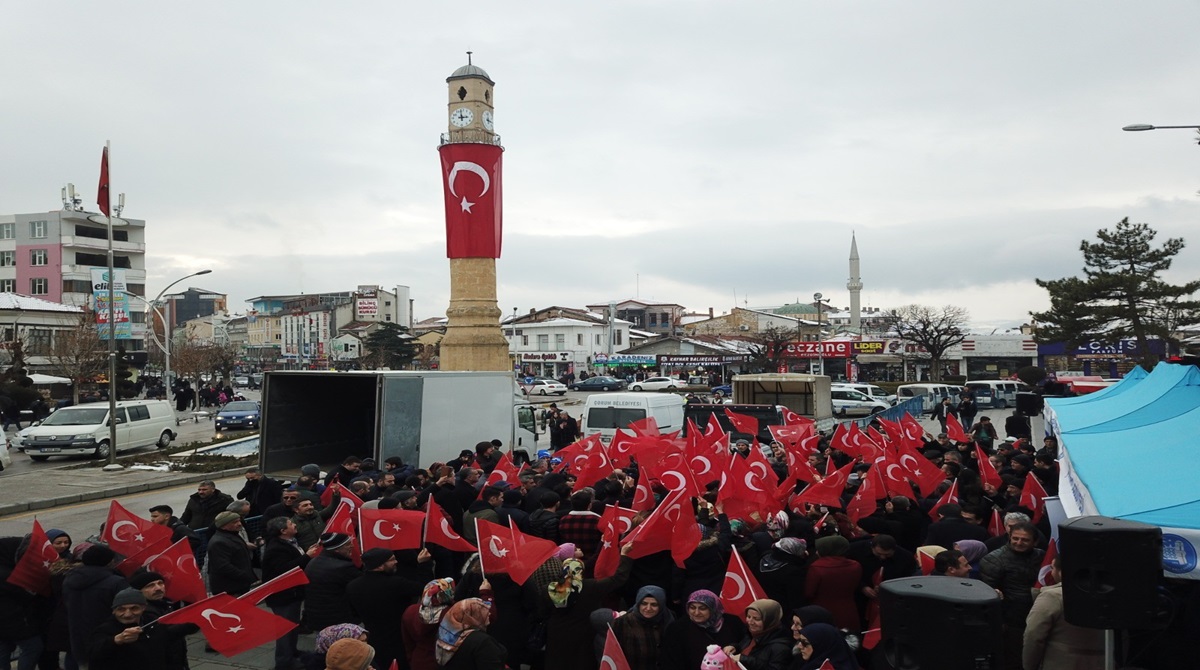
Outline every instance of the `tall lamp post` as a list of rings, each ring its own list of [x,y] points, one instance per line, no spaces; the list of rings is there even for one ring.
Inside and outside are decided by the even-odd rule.
[[[1140,131],[1145,131],[1161,129],[1200,129],[1200,125],[1188,125],[1166,126],[1158,126],[1147,124],[1133,124],[1122,127],[1122,130],[1135,132]]]
[[[158,312],[159,316],[163,321],[165,346],[164,351],[164,371],[163,380],[169,392],[173,386],[170,376],[171,372],[171,320],[172,316],[169,303],[163,303],[164,312]],[[206,269],[182,277],[168,284],[154,299],[148,303],[157,313],[157,308],[164,294],[172,287],[181,282],[193,277],[211,273],[211,269]]]
[[[824,298],[822,293],[818,292],[813,295],[814,301],[818,310],[817,327],[818,325],[818,336],[817,340],[818,344],[818,375],[824,375],[823,339],[822,316],[822,310],[823,304],[829,303],[830,299]]]

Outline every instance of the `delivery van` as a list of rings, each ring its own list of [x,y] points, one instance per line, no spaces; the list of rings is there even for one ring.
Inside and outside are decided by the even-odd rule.
[[[684,422],[684,400],[681,396],[671,393],[648,394],[642,393],[608,393],[591,395],[586,399],[581,427],[584,438],[598,433],[603,443],[610,443],[617,430],[628,428],[629,424],[651,417],[655,419],[660,432],[669,433],[682,430]]]
[[[981,380],[965,382],[965,386],[975,393],[977,405],[981,408],[1003,408],[1015,406],[1016,402],[1016,395],[1021,389],[1022,383],[1010,380]],[[980,400],[981,396],[989,398],[986,403]]]
[[[902,385],[897,388],[898,401],[902,402],[911,398],[918,397],[922,398],[922,405],[921,412],[930,413],[941,403],[943,398],[949,397],[957,404],[959,391],[959,387],[938,383],[917,383]]]
[[[51,456],[92,455],[98,458],[108,458],[110,446],[109,405],[105,403],[92,403],[57,409],[38,425],[27,431],[24,440],[25,452],[34,461],[45,461]],[[173,409],[169,402],[158,400],[131,400],[116,402],[117,452],[153,445],[165,449],[177,435],[175,431],[176,423]]]

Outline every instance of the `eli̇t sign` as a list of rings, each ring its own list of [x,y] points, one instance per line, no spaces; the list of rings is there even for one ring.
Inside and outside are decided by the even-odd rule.
[[[102,340],[109,338],[109,314],[115,314],[114,330],[116,339],[132,339],[132,329],[128,307],[126,272],[121,269],[114,270],[114,279],[112,287],[113,297],[115,305],[110,308],[109,301],[109,283],[108,270],[104,268],[91,268],[91,278],[93,297],[93,303],[96,314],[98,332]]]

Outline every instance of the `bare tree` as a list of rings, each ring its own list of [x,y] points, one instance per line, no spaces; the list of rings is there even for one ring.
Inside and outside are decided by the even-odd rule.
[[[753,337],[752,342],[748,347],[752,363],[764,370],[772,370],[782,361],[782,355],[788,344],[803,339],[798,325],[792,329],[773,325],[769,325]]]
[[[74,327],[68,330],[60,330],[55,333],[53,343],[46,354],[56,374],[71,379],[73,402],[78,404],[81,385],[106,371],[108,355],[105,343],[100,337],[92,314],[84,313]]]
[[[201,375],[209,371],[213,368],[210,349],[209,345],[189,339],[172,346],[172,367],[181,379],[188,380],[192,383],[192,388],[197,391],[192,398],[193,407],[198,406],[198,391],[200,386]]]
[[[933,381],[941,381],[941,360],[947,350],[963,341],[966,336],[966,327],[969,316],[966,309],[949,305],[939,308],[922,305],[911,304],[893,310],[886,314],[885,319],[890,329],[898,338],[923,348],[931,358],[931,377]]]
[[[207,344],[209,365],[218,378],[228,384],[232,384],[232,371],[241,357],[239,347],[231,343],[217,344],[219,343]]]

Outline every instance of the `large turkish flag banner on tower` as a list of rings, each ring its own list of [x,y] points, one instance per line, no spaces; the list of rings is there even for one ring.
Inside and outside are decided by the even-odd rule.
[[[503,148],[497,145],[470,143],[448,143],[440,147],[445,202],[448,258],[500,258],[502,231],[501,169]]]

